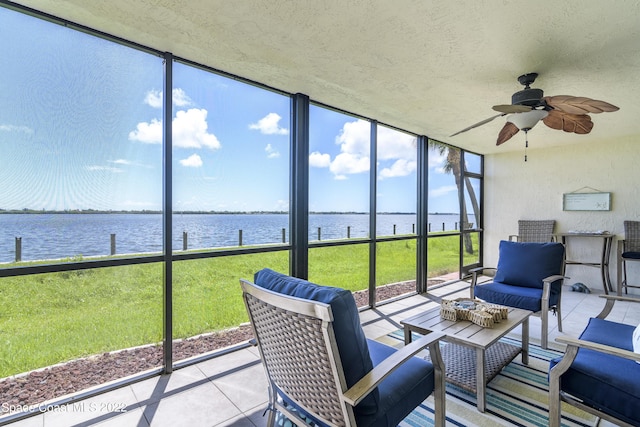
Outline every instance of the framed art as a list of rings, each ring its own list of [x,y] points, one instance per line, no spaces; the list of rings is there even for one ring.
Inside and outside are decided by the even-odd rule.
[[[567,193],[563,194],[563,211],[607,211],[611,210],[611,192],[583,193],[577,193]]]

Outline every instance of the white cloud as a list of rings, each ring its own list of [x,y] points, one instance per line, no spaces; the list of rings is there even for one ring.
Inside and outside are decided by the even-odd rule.
[[[383,168],[380,172],[380,179],[396,177],[405,176],[410,174],[415,171],[417,166],[417,162],[405,159],[397,159],[390,168]]]
[[[313,166],[312,160],[318,161],[323,160],[322,166],[326,167],[328,161],[330,170],[334,175],[334,179],[347,179],[349,175],[368,172],[370,168],[370,140],[371,126],[369,122],[364,120],[359,120],[345,123],[335,142],[340,146],[340,152],[331,162],[329,154],[311,153],[310,162]],[[416,137],[382,126],[378,126],[377,143],[378,147],[377,156],[378,160],[392,165],[383,167],[379,174],[382,179],[409,175],[416,170],[417,160]]]
[[[144,102],[148,105],[154,108],[162,108],[162,91],[151,90],[146,94]]]
[[[26,126],[6,125],[0,125],[0,131],[13,132],[20,132],[29,134],[33,134],[34,131],[30,128]]]
[[[349,175],[369,172],[370,168],[370,140],[371,126],[369,122],[364,120],[358,120],[351,122],[345,123],[340,133],[336,138],[335,143],[340,146],[340,152],[332,161],[330,155],[317,152],[311,153],[309,160],[312,167],[328,167],[333,174],[335,179],[342,180],[347,179]],[[380,179],[406,176],[414,172],[417,167],[417,141],[415,136],[394,130],[383,126],[379,126],[377,137],[377,159],[386,165],[380,170]]]
[[[331,163],[330,155],[321,153],[316,151],[317,152],[312,152],[309,156],[309,165],[312,167],[319,167],[317,168],[329,167]]]
[[[192,105],[192,102],[189,96],[187,96],[183,89],[179,88],[177,88],[172,90],[172,100],[174,105],[178,107],[183,107]]]
[[[270,113],[256,123],[254,123],[249,125],[249,129],[258,130],[263,134],[271,134],[286,135],[289,133],[288,129],[279,127],[279,123],[282,117],[276,113]]]
[[[379,179],[407,176],[414,172],[417,167],[417,140],[415,136],[394,130],[386,127],[380,126],[378,129],[378,141],[377,159],[382,162],[394,161],[392,165],[381,169],[379,175]]]
[[[129,166],[137,167],[150,168],[154,168],[150,164],[146,164],[138,162],[133,162],[129,160],[123,159],[117,159],[115,160],[107,160],[108,163],[111,163],[116,165]]]
[[[173,121],[173,143],[174,147],[189,148],[197,148],[206,147],[215,150],[222,146],[215,135],[207,132],[208,126],[206,120],[208,112],[204,109],[194,109],[183,111],[178,111]]]
[[[377,156],[378,160],[386,160],[403,159],[409,161],[416,161],[417,155],[417,140],[415,136],[401,132],[382,126],[378,126],[377,144]]]
[[[267,144],[266,148],[265,146],[265,150],[267,153],[267,157],[270,158],[276,158],[280,157],[280,152],[273,148],[271,144]]]
[[[332,173],[338,178],[339,175],[342,179],[349,174],[355,174],[369,171],[370,167],[370,160],[368,156],[363,156],[356,154],[343,152],[336,156],[329,168]]]
[[[173,121],[173,146],[183,148],[199,148],[206,147],[214,150],[220,148],[221,144],[215,135],[208,132],[208,125],[206,121],[208,112],[204,109],[192,109],[178,111]],[[162,143],[162,122],[157,119],[152,119],[149,123],[145,122],[137,123],[136,130],[129,132],[129,140],[133,141],[137,141],[145,143],[158,144]]]
[[[440,153],[436,150],[430,150],[428,157],[429,161],[428,167],[435,170],[440,173],[444,173],[443,168],[446,161],[446,155]]]
[[[348,153],[358,157],[369,157],[370,149],[370,122],[362,120],[356,120],[358,121],[345,123],[342,130],[336,139],[336,144],[341,146],[340,150],[344,153]]]
[[[123,170],[118,168],[106,166],[94,165],[89,165],[91,166],[86,166],[86,169],[90,171],[107,172],[115,173],[119,173],[123,172]]]
[[[440,197],[445,196],[451,192],[455,192],[459,191],[456,185],[449,185],[447,186],[443,186],[429,191],[429,196],[432,197]]]
[[[156,144],[160,144],[162,141],[162,122],[157,119],[152,119],[152,121],[148,123],[146,122],[141,122],[136,125],[136,130],[130,132],[128,138],[129,140],[134,141],[138,141],[143,143]]]
[[[335,143],[340,145],[340,153],[330,162],[329,169],[334,174],[334,178],[340,180],[347,179],[347,175],[365,172],[370,169],[370,160],[369,156],[370,144],[370,126],[369,122],[362,120],[345,123],[340,133],[336,138]],[[325,161],[330,160],[330,156],[324,153]]]
[[[163,92],[156,90],[151,90],[146,94],[144,102],[148,105],[154,108],[162,108],[163,104]],[[172,100],[174,105],[179,107],[183,107],[191,105],[192,103],[191,99],[187,96],[183,89],[177,88],[172,90]]]
[[[192,154],[192,155],[185,159],[180,160],[180,164],[183,166],[188,167],[200,167],[204,164],[201,158],[198,154]]]

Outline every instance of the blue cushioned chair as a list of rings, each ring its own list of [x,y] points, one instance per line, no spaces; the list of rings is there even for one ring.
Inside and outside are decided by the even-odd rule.
[[[562,332],[561,313],[561,288],[564,277],[565,263],[565,247],[560,243],[542,243],[501,241],[499,247],[499,258],[497,268],[480,267],[472,270],[472,280],[470,292],[471,298],[478,298],[488,302],[532,311],[540,314],[542,323],[541,338],[541,348],[548,348],[548,317],[550,309],[555,309],[558,320],[558,330]],[[480,276],[495,273],[493,280],[482,283],[478,283]]]
[[[602,295],[607,301],[603,310],[597,317],[591,319],[579,339],[567,337],[558,337],[555,341],[568,345],[564,357],[551,360],[549,375],[550,411],[549,424],[553,427],[559,427],[561,419],[561,400],[620,426],[640,426],[640,363],[640,354],[633,351],[632,336],[636,325],[629,325],[605,320],[616,301],[640,302],[638,298]]]
[[[352,293],[343,289],[318,285],[264,268],[256,274],[252,283],[241,279],[244,300],[259,348],[269,384],[269,427],[274,425],[276,411],[284,414],[300,426],[310,421],[320,426],[392,427],[397,425],[430,395],[434,394],[436,426],[444,426],[445,414],[445,389],[442,359],[439,348],[439,340],[444,335],[437,333],[426,334],[422,339],[404,347],[399,350],[366,338],[361,327],[359,313]],[[414,355],[428,347],[433,363]]]

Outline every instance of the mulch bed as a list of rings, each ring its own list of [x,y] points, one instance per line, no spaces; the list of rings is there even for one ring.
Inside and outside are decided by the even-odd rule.
[[[108,382],[119,379],[151,369],[161,367],[163,358],[162,345],[151,345],[102,354],[75,360],[13,377],[0,379],[0,415],[5,415],[10,407],[23,408],[57,398]],[[174,342],[173,349],[173,360],[178,361],[243,342],[253,338],[253,334],[250,325],[243,325],[239,327]],[[376,288],[376,301],[383,301],[407,293],[415,291],[415,282],[406,282]],[[365,306],[368,302],[368,291],[354,292],[358,307]]]

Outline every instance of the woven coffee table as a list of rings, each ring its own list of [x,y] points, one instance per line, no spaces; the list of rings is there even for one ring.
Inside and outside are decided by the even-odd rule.
[[[529,317],[533,312],[514,308],[509,308],[508,318],[496,324],[491,328],[484,328],[466,320],[460,321],[443,320],[440,316],[440,306],[402,321],[404,332],[405,344],[411,343],[411,332],[423,334],[431,332],[441,332],[447,335],[444,339],[447,343],[442,349],[442,356],[445,364],[447,381],[476,394],[477,398],[477,407],[480,412],[484,412],[486,407],[486,385],[508,364],[520,353],[522,353],[522,362],[528,365],[529,325]],[[522,346],[518,347],[498,341],[519,325],[522,325]],[[485,379],[479,382],[478,378]]]

